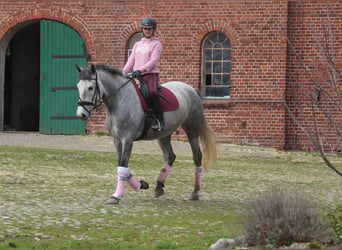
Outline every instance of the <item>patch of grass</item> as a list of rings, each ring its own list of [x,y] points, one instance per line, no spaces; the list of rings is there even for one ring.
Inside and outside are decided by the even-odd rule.
[[[249,198],[275,185],[306,193],[309,199],[315,199],[324,207],[331,208],[342,202],[340,178],[319,162],[292,162],[287,159],[265,159],[254,157],[238,156],[233,159],[219,158],[216,167],[203,175],[199,202],[188,201],[193,188],[194,178],[194,167],[191,157],[178,157],[165,184],[165,194],[157,199],[153,198],[154,187],[156,179],[163,164],[163,157],[159,155],[131,155],[130,166],[132,173],[138,180],[143,179],[150,184],[150,189],[136,193],[127,184],[124,198],[118,206],[107,206],[106,202],[114,190],[116,183],[117,159],[115,153],[103,152],[75,151],[13,147],[0,147],[0,249],[16,248],[25,249],[44,249],[48,248],[71,249],[168,249],[206,249],[220,238],[237,236],[243,233],[242,219],[245,215],[249,202]]]
[[[177,247],[177,243],[169,242],[158,242],[155,244],[155,248],[158,249],[176,249]]]

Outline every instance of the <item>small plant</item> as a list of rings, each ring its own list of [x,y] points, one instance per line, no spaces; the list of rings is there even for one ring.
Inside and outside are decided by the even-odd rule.
[[[328,233],[326,229],[326,223],[310,205],[307,198],[304,198],[282,191],[278,188],[274,188],[271,192],[263,194],[253,202],[251,213],[247,218],[245,225],[246,236],[245,241],[250,245],[258,245],[270,247],[279,247],[285,245],[290,245],[295,242],[309,242],[314,240],[316,241],[325,242]]]
[[[177,244],[176,243],[166,242],[158,242],[156,246],[154,247],[157,249],[175,249],[177,248]]]
[[[100,132],[95,132],[94,134],[99,137],[103,136],[107,136],[108,134],[109,133],[98,131]]]
[[[327,215],[327,218],[329,222],[329,226],[332,228],[335,233],[337,237],[337,243],[342,243],[342,205],[338,205],[335,210]]]

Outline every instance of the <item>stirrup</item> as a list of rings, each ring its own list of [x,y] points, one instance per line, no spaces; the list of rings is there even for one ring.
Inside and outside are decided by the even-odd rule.
[[[155,124],[151,127],[153,130],[160,131],[164,130],[164,125],[163,127],[161,123],[157,118],[155,121]]]

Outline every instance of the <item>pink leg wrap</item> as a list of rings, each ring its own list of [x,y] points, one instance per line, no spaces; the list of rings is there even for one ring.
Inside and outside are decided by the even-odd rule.
[[[195,189],[199,191],[201,187],[201,183],[202,171],[202,166],[196,166],[195,169]]]
[[[122,199],[122,198],[124,194],[124,189],[125,183],[129,175],[129,168],[123,167],[118,167],[118,178],[116,190],[112,197],[114,197],[118,199]]]
[[[140,191],[141,183],[134,178],[132,177],[134,176],[130,175],[127,178],[127,180],[130,186],[136,191]]]
[[[159,176],[157,180],[158,181],[162,183],[165,183],[165,181],[171,169],[171,167],[172,166],[168,165],[165,164],[163,168],[162,168]]]

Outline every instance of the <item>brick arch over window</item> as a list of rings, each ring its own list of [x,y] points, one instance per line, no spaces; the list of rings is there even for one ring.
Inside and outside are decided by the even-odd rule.
[[[229,23],[222,21],[216,21],[210,20],[205,23],[199,27],[198,31],[194,34],[193,39],[194,37],[194,44],[199,50],[201,47],[201,45],[206,36],[210,33],[216,31],[224,33],[229,38],[233,49],[239,42],[239,38],[237,33],[234,29]]]

